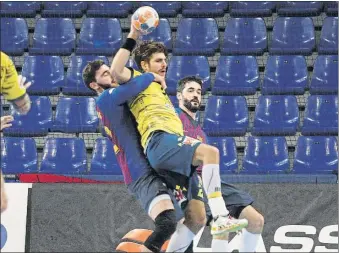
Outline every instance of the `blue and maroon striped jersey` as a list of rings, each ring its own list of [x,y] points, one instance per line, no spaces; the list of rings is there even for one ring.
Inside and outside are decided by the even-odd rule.
[[[184,111],[179,108],[176,108],[176,111],[179,116],[179,117],[182,122],[184,130],[184,134],[187,136],[194,138],[202,142],[203,143],[207,143],[207,138],[199,123],[199,122],[194,119]],[[197,172],[200,174],[201,172],[201,166],[197,168]]]
[[[97,110],[99,119],[101,120],[106,133],[113,143],[114,149],[118,162],[123,174],[125,183],[129,184],[136,180],[151,168],[143,152],[143,149],[140,142],[140,136],[136,128],[136,122],[128,107],[127,103],[150,85],[154,79],[153,74],[147,73],[132,79],[128,82],[116,88],[112,88],[104,91],[97,99]]]

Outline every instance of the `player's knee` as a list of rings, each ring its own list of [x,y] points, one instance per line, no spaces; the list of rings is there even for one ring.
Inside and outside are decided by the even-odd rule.
[[[144,245],[150,250],[153,252],[160,252],[161,247],[172,235],[176,230],[176,226],[177,226],[175,210],[171,209],[172,210],[167,210],[161,213],[156,217],[155,222],[155,227],[154,231],[151,236],[147,239]]]
[[[213,146],[208,145],[206,149],[206,156],[211,157],[219,158],[219,149]]]
[[[256,213],[256,215],[254,215],[249,219],[248,220],[248,225],[247,230],[252,233],[262,233],[262,232],[264,225],[264,218],[260,213]]]

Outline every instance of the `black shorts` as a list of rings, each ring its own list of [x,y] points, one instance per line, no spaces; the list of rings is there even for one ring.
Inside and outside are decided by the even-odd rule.
[[[162,171],[158,174],[155,170],[151,170],[134,182],[128,185],[128,189],[137,199],[144,210],[148,213],[152,201],[158,196],[163,194],[167,194],[170,196],[176,212],[177,220],[178,221],[184,218],[184,213],[189,201],[193,199],[199,200],[204,202],[205,196],[201,180],[196,171],[190,178],[173,172],[167,171]]]

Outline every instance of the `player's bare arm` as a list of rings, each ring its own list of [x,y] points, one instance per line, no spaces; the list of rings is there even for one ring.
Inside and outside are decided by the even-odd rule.
[[[125,43],[118,51],[114,57],[113,60],[112,64],[110,69],[111,73],[118,82],[121,83],[127,82],[131,77],[131,71],[127,68],[124,66],[126,65],[128,61],[132,51],[136,44],[136,42],[140,35],[139,31],[135,29],[133,25],[131,25],[130,33],[128,35]]]

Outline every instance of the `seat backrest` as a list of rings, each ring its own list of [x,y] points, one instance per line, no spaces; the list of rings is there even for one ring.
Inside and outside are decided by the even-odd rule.
[[[272,55],[268,57],[263,81],[262,92],[265,94],[285,94],[299,91],[303,93],[308,83],[308,74],[307,65],[305,57],[301,56],[295,56],[291,55],[279,56]]]
[[[265,22],[262,18],[230,18],[226,26],[224,36],[224,45],[239,45],[245,47],[257,47],[261,45],[266,48],[267,46],[267,34]]]
[[[8,137],[1,137],[1,168],[4,174],[9,173],[37,172],[38,167],[37,164],[37,153],[36,146],[35,142],[33,138]]]
[[[323,22],[322,30],[321,31],[320,42],[319,47],[333,48],[337,50],[338,50],[338,17],[326,17]]]
[[[27,2],[25,1],[1,1],[1,10],[18,10],[16,11],[25,10],[34,10],[36,11],[40,9],[41,5],[41,3],[36,1]]]
[[[247,103],[245,97],[241,96],[210,96],[206,106],[204,120],[203,124],[203,128],[207,135],[213,135],[238,134],[244,134],[248,126],[249,119],[248,112]]]
[[[227,9],[228,5],[228,2],[216,1],[213,1],[209,2],[183,2],[182,4],[182,8],[185,9],[191,9],[202,10],[221,9]]]
[[[83,21],[80,32],[78,47],[102,48],[112,47],[116,43],[120,43],[122,40],[122,33],[120,23],[118,19],[114,18],[85,18]]]
[[[244,154],[243,165],[244,173],[251,174],[283,173],[287,171],[289,168],[288,150],[287,143],[285,137],[259,137],[249,136],[247,140],[247,144],[245,148]]]
[[[65,173],[69,174],[85,172],[87,169],[87,161],[85,143],[83,139],[79,138],[47,138],[44,147],[42,160],[40,170],[42,172]]]
[[[329,127],[338,128],[338,97],[335,95],[312,95],[308,97],[308,98],[305,110],[304,122],[304,126],[307,125],[314,125],[320,127]]]
[[[161,18],[159,22],[159,24],[157,28],[155,29],[150,33],[146,35],[141,36],[142,40],[145,41],[155,41],[164,43],[164,44],[168,50],[172,48],[172,43],[171,28],[168,20],[164,18]]]
[[[52,48],[54,47],[59,48],[70,47],[71,44],[72,48],[76,47],[75,46],[76,32],[72,19],[68,18],[41,18],[37,20],[33,37],[33,46],[40,48]]]
[[[181,2],[173,1],[163,1],[159,2],[153,1],[144,1],[140,3],[140,6],[150,6],[156,10],[167,10],[172,9],[178,11],[181,7]]]
[[[47,10],[74,10],[72,11],[80,10],[82,11],[86,9],[87,5],[87,3],[86,2],[76,1],[67,2],[59,1],[51,1],[49,2],[44,2],[44,9]]]
[[[254,10],[259,9],[259,10],[266,9],[273,9],[276,3],[268,1],[263,1],[257,2],[259,1],[234,1],[236,2],[231,2],[230,4],[233,10],[234,9],[250,9]]]
[[[251,56],[220,56],[217,67],[216,73],[216,77],[215,86],[237,86],[240,90],[242,86],[249,87],[249,86],[257,88],[259,87],[259,70],[257,62],[255,57]]]
[[[219,44],[219,40],[218,27],[215,19],[209,18],[182,18],[179,22],[177,30],[175,46],[179,48],[186,47],[204,48]]]
[[[175,94],[177,85],[179,80],[187,76],[198,76],[202,79],[203,83],[203,92],[205,92],[210,85],[210,69],[207,57],[203,56],[172,56],[168,66],[168,68],[166,77],[168,89],[167,92],[171,94]]]
[[[133,3],[128,1],[110,2],[101,2],[103,1],[98,2],[90,1],[92,2],[88,2],[88,10],[104,10],[113,8],[118,9],[131,10],[133,6]]]
[[[122,173],[118,165],[118,163],[113,146],[112,142],[107,138],[97,138],[95,142],[95,144],[92,157],[91,166],[91,173],[99,172],[104,173],[114,174],[117,175],[121,175]]]
[[[315,34],[313,22],[310,17],[278,17],[275,22],[273,27],[273,31],[272,46],[275,46],[275,43],[280,44],[278,45],[293,46],[297,47],[304,44],[308,44],[310,43],[315,44]]]
[[[208,144],[217,147],[219,151],[220,155],[220,170],[221,174],[228,173],[234,173],[238,168],[237,150],[235,141],[233,137],[208,137]]]
[[[332,173],[338,169],[338,145],[336,137],[312,136],[300,136],[298,139],[295,153],[295,157],[293,167],[294,172],[297,173],[309,174],[314,173]]]
[[[29,112],[25,115],[19,114],[14,108],[11,104],[11,114],[14,118],[14,121],[12,123],[12,127],[7,129],[10,130],[13,128],[18,128],[25,132],[25,131],[34,130],[34,128],[47,128],[46,131],[51,126],[52,120],[52,106],[49,97],[45,96],[30,96],[31,102],[31,108]]]
[[[6,49],[3,47],[8,47],[19,46],[28,47],[28,29],[27,24],[24,18],[1,18],[0,26],[1,40],[1,48],[2,50]]]
[[[257,104],[255,109],[254,124],[254,128],[255,132],[260,133],[268,133],[279,134],[288,133],[295,134],[299,121],[299,112],[297,100],[295,96],[287,95],[289,96],[279,95],[267,95],[265,96],[259,96]]]
[[[88,97],[61,97],[58,102],[56,110],[56,114],[54,124],[55,127],[61,127],[62,131],[78,132],[84,131],[88,131],[88,128],[95,131],[99,123],[96,110],[96,103],[94,98]]]
[[[62,59],[58,56],[39,55],[37,56],[27,56],[24,58],[24,62],[22,70],[22,75],[26,77],[27,81],[31,81],[32,85],[28,89],[28,91],[42,89],[48,90],[54,88],[60,88],[64,81],[64,65]]]

